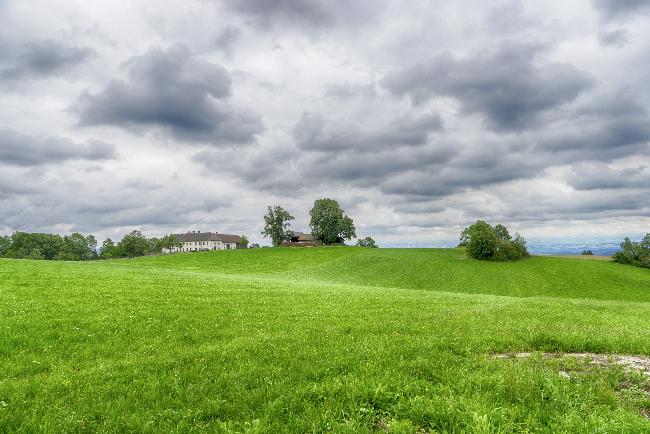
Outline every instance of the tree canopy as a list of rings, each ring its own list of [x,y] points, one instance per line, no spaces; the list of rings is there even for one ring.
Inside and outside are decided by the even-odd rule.
[[[100,259],[108,259],[120,257],[121,255],[115,243],[108,237],[102,244],[100,251]]]
[[[351,239],[356,237],[355,227],[352,219],[346,215],[337,201],[329,198],[323,198],[315,201],[314,205],[310,211],[310,225],[313,235],[325,244],[331,244],[341,242],[345,239]]]
[[[140,230],[134,230],[133,231],[124,236],[117,245],[117,247],[122,254],[122,255],[130,258],[133,257],[142,256],[149,252],[150,248],[150,245],[148,241],[144,236]]]
[[[290,237],[292,233],[289,229],[290,225],[290,221],[294,220],[294,217],[287,211],[280,206],[267,206],[267,212],[264,217],[264,223],[265,221],[264,229],[261,234],[265,237],[270,237],[273,245],[278,247],[284,241]]]

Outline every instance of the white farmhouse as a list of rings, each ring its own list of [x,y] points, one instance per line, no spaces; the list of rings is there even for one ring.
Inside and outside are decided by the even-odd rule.
[[[194,231],[189,232],[181,234],[173,234],[178,241],[182,243],[182,247],[175,247],[171,249],[163,249],[164,253],[199,251],[238,249],[247,247],[239,235],[222,234],[209,232]]]

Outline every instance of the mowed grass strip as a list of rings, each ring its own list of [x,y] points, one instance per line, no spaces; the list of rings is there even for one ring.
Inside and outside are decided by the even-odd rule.
[[[215,252],[96,263],[66,263],[0,260],[0,431],[135,431],[366,432],[379,431],[414,432],[420,429],[433,432],[646,432],[650,423],[643,415],[650,403],[643,391],[647,383],[615,366],[592,370],[567,379],[558,374],[557,363],[537,356],[526,360],[494,359],[493,353],[525,351],[650,354],[650,310],[643,291],[650,277],[636,274],[637,269],[594,261],[603,276],[623,277],[624,282],[641,282],[635,288],[622,285],[620,301],[610,289],[607,297],[589,297],[594,290],[586,281],[556,295],[553,285],[538,298],[532,285],[510,296],[488,295],[504,289],[493,283],[459,292],[482,292],[487,294],[453,293],[456,283],[443,286],[435,271],[470,264],[486,276],[503,272],[489,264],[459,259],[459,251],[420,251],[423,260],[392,250],[403,269],[401,284],[390,286],[396,272],[390,261],[378,261],[372,278],[367,257],[387,258],[391,254],[363,249],[314,249],[297,251]],[[557,273],[557,261],[536,257],[520,269],[520,282],[535,282],[531,276]],[[421,267],[435,282],[427,285],[406,265]],[[578,266],[592,262],[557,259]]]

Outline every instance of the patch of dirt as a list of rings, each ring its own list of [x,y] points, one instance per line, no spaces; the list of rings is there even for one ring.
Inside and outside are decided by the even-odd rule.
[[[531,357],[535,354],[541,354],[543,358],[564,360],[571,359],[575,359],[595,368],[603,368],[614,365],[621,366],[626,374],[626,378],[619,386],[619,393],[626,395],[628,401],[632,395],[637,397],[632,399],[636,401],[640,394],[641,399],[650,399],[650,356],[610,354],[584,353],[543,353],[521,352],[519,353],[505,353],[493,354],[493,358],[504,359],[523,359]],[[562,378],[570,379],[578,373],[579,375],[580,369],[576,370],[568,366],[565,366],[557,372]],[[642,405],[639,409],[641,415],[650,420],[650,409]],[[634,379],[636,373],[641,373],[645,380],[639,378],[638,376]]]
[[[542,353],[543,357],[550,358],[574,358],[584,360],[595,366],[604,367],[614,364],[622,366],[627,373],[634,371],[641,372],[650,378],[650,356],[628,355],[608,354],[586,353]],[[527,352],[522,352],[518,353],[513,353],[495,354],[494,358],[526,358],[530,357],[535,353]],[[564,375],[568,375],[567,371],[561,371]]]
[[[610,261],[612,260],[612,256],[594,255],[539,255],[542,256],[558,258],[578,259],[587,260]]]

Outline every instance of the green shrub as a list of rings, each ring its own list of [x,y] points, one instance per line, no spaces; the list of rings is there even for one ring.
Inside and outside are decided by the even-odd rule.
[[[366,236],[368,237],[362,238],[357,240],[356,246],[359,247],[363,247],[378,248],[378,247],[375,241],[372,237]]]
[[[461,233],[459,246],[466,247],[467,253],[471,258],[482,260],[507,261],[512,261],[524,258],[529,256],[527,249],[526,241],[517,233],[514,240],[505,226],[499,224],[494,227],[483,221],[478,221],[469,227],[464,229]]]
[[[613,261],[619,263],[632,265],[646,268],[650,268],[650,232],[639,242],[634,242],[627,238],[620,244],[621,251],[616,252],[613,256]]]

